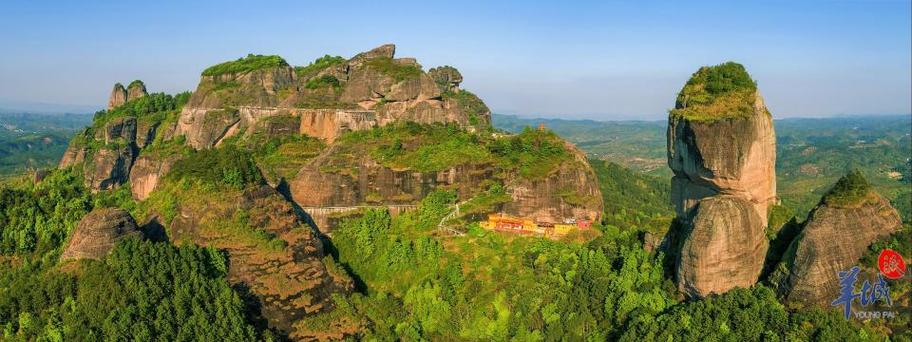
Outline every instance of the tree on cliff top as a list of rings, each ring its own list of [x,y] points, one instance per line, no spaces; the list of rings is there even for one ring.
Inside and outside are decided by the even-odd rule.
[[[216,76],[229,73],[239,73],[274,67],[280,67],[289,65],[284,59],[276,55],[259,55],[249,54],[245,57],[233,61],[229,61],[212,66],[204,70],[202,76]]]
[[[871,186],[859,170],[854,170],[839,179],[823,198],[823,202],[829,205],[842,206],[846,206],[856,204],[866,198],[871,191]]]
[[[683,117],[690,120],[703,121],[712,121],[727,118],[747,117],[753,113],[753,97],[757,89],[756,83],[747,72],[743,65],[733,62],[728,62],[718,65],[701,67],[687,82],[678,95],[675,109],[671,110],[670,115]]]

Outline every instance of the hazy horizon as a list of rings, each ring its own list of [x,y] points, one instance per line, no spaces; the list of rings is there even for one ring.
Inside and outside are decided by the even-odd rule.
[[[529,117],[609,120],[656,120],[664,118],[681,86],[698,67],[733,60],[745,65],[759,86],[774,117],[822,117],[871,113],[912,113],[912,8],[909,1],[703,2],[696,4],[538,4],[510,3],[484,6],[472,1],[456,6],[420,3],[392,6],[371,3],[305,4],[282,2],[244,6],[218,3],[5,3],[0,6],[0,44],[7,52],[0,56],[0,108],[33,107],[103,109],[113,83],[144,79],[149,91],[173,93],[194,89],[203,68],[252,53],[281,55],[292,65],[305,65],[323,54],[350,56],[384,43],[396,43],[398,57],[416,57],[426,70],[437,65],[454,65],[465,75],[463,87],[478,94],[494,112]]]

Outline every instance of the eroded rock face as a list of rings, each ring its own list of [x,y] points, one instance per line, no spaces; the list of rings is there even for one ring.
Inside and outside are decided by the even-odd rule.
[[[230,256],[229,281],[246,285],[262,304],[261,313],[270,326],[294,335],[292,324],[303,316],[330,309],[332,305],[331,297],[332,293],[346,293],[352,291],[353,283],[346,275],[333,273],[323,264],[324,253],[322,243],[313,230],[304,224],[294,212],[292,206],[270,187],[264,186],[228,200],[189,202],[182,203],[178,215],[171,224],[169,234],[176,241],[189,241],[204,246],[211,246],[228,251]],[[228,236],[223,231],[224,220],[236,217],[238,212],[244,212],[247,218],[246,229],[253,231],[259,230],[276,237],[283,244],[268,248],[247,242],[241,238]]]
[[[442,91],[459,92],[459,84],[463,82],[463,77],[459,71],[455,68],[450,66],[442,66],[440,67],[433,68],[428,71],[429,76],[433,79],[440,89]]]
[[[296,74],[295,69],[286,65],[245,72],[202,77],[199,85],[182,111],[176,133],[186,136],[189,145],[198,149],[216,147],[220,140],[242,133],[260,121],[281,113],[290,114],[300,119],[301,133],[321,138],[331,143],[341,132],[366,129],[399,121],[412,121],[422,123],[437,123],[452,122],[464,126],[490,124],[490,111],[472,94],[461,95],[462,102],[454,98],[444,96],[445,90],[456,90],[463,77],[453,68],[442,68],[434,73],[447,85],[441,89],[433,77],[424,71],[414,58],[394,58],[395,46],[388,44],[357,55],[350,59],[310,74]],[[474,108],[466,108],[466,101],[473,102]]]
[[[743,198],[723,195],[710,197],[700,201],[684,238],[677,267],[679,289],[690,297],[705,297],[712,293],[723,293],[735,287],[748,288],[756,282],[763,266],[768,243],[762,221],[754,209],[752,204]]]
[[[114,189],[127,181],[134,157],[134,151],[132,146],[126,146],[118,148],[102,148],[95,152],[90,161],[84,164],[84,175],[86,187],[90,188],[93,191]]]
[[[185,135],[189,145],[195,148],[210,148],[217,145],[221,140],[228,137],[229,131],[237,131],[236,127],[241,124],[241,120],[238,110],[233,108],[223,109],[188,109],[186,106],[182,113],[177,129],[179,134]]]
[[[77,146],[73,144],[70,144],[65,151],[58,165],[59,168],[65,168],[73,165],[78,164],[83,162],[87,151],[83,146]]]
[[[135,143],[138,148],[143,148],[147,146],[153,142],[155,138],[157,131],[160,122],[156,121],[146,120],[137,120],[136,127],[135,139]]]
[[[61,260],[92,259],[100,259],[107,255],[113,248],[114,244],[118,241],[125,238],[142,238],[142,234],[139,230],[135,221],[130,214],[120,208],[103,208],[94,210],[85,216],[78,224],[66,248],[61,256]]]
[[[137,122],[135,118],[131,117],[122,117],[120,118],[115,118],[106,124],[102,133],[105,144],[111,144],[117,142],[122,142],[128,144],[132,144],[136,142],[137,134]]]
[[[902,224],[898,212],[882,197],[873,192],[860,204],[848,206],[838,206],[822,203],[812,211],[803,229],[793,241],[783,261],[788,269],[788,274],[780,289],[787,301],[801,305],[814,305],[826,308],[839,294],[838,272],[845,271],[856,265],[870,244],[899,230]]]
[[[465,165],[438,172],[418,172],[410,170],[397,171],[383,166],[366,155],[362,155],[357,163],[358,174],[329,171],[322,168],[324,159],[335,152],[330,150],[310,161],[289,184],[292,197],[301,207],[344,207],[364,205],[391,204],[413,204],[425,196],[439,186],[449,185],[456,186],[457,192],[461,195],[473,194],[478,191],[480,182],[493,176],[494,169],[489,165]]]
[[[437,188],[453,189],[461,200],[469,199],[487,189],[484,183],[499,178],[497,166],[486,164],[466,164],[435,172],[422,172],[411,170],[394,170],[374,161],[368,153],[347,151],[337,146],[333,146],[308,162],[289,183],[291,198],[306,211],[311,210],[322,214],[321,208],[333,208],[341,210],[361,206],[394,206],[413,205]],[[510,181],[503,181],[513,200],[498,206],[497,211],[510,215],[537,220],[542,222],[561,223],[569,220],[582,219],[597,221],[600,217],[603,206],[602,197],[595,175],[582,152],[568,144],[567,148],[573,153],[574,159],[563,164],[548,175],[533,179],[526,179],[513,175],[508,175]],[[359,158],[350,165],[338,170],[332,168],[334,158],[346,159],[352,157]],[[331,220],[315,216],[320,231],[329,234],[333,228]]]
[[[179,156],[168,156],[162,157],[146,154],[141,154],[135,161],[130,171],[129,178],[133,198],[137,200],[145,200],[158,185],[163,177],[167,174],[171,167],[179,158]]]
[[[127,101],[127,91],[122,84],[116,83],[113,88],[109,98],[107,110],[110,110],[123,104]]]
[[[668,163],[674,174],[672,182],[672,201],[679,217],[688,216],[688,212],[703,198],[717,194],[734,195],[752,202],[765,227],[768,206],[777,202],[775,175],[775,136],[771,117],[758,92],[754,104],[754,114],[746,118],[726,119],[708,122],[696,121],[674,116],[670,117],[668,129]]]
[[[546,177],[534,180],[520,179],[509,183],[507,192],[511,194],[513,200],[503,205],[502,211],[512,216],[530,218],[540,222],[561,223],[571,219],[584,219],[597,222],[600,218],[603,206],[603,198],[597,181],[597,177],[585,159],[585,154],[570,144],[565,145],[573,153],[575,161],[562,164],[558,169]]]
[[[127,91],[127,95],[126,100],[129,101],[137,99],[144,96],[148,95],[146,88],[143,82],[139,80],[135,80],[128,85]]]

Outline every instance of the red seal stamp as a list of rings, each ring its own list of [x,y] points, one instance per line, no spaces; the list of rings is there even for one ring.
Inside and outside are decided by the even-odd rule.
[[[906,270],[906,265],[901,255],[891,249],[883,249],[878,258],[878,266],[881,274],[890,279],[898,279],[902,278]]]

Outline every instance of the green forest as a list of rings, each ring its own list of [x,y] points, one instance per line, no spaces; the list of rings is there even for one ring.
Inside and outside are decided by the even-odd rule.
[[[605,190],[606,200],[617,200],[617,196],[637,196],[603,225],[597,238],[587,242],[520,237],[491,233],[471,223],[465,236],[436,235],[436,224],[456,198],[451,192],[436,192],[422,200],[418,210],[392,218],[385,210],[366,210],[363,215],[345,221],[329,241],[329,253],[357,282],[356,292],[348,296],[336,295],[334,311],[305,318],[297,324],[315,331],[357,330],[359,339],[453,340],[536,340],[575,339],[636,341],[649,336],[660,340],[672,336],[686,340],[829,340],[836,336],[857,340],[879,340],[877,330],[844,321],[836,312],[792,311],[779,304],[773,292],[764,286],[735,291],[703,301],[682,302],[663,268],[663,255],[644,250],[641,237],[646,229],[635,224],[667,214],[671,209],[652,206],[650,198],[668,190],[651,188],[651,180],[630,171],[610,186],[638,190],[623,194]],[[68,232],[84,213],[105,201],[83,189],[72,173],[60,169],[38,184],[24,184],[3,189],[1,221],[5,228],[0,273],[0,319],[5,339],[20,340],[271,340],[283,338],[257,321],[243,289],[231,286],[224,277],[229,258],[217,249],[134,240],[123,240],[105,260],[58,264],[56,260]],[[242,174],[245,163],[219,161],[224,157],[204,157],[219,173],[201,173],[190,170],[178,174],[213,182],[217,186],[253,186],[256,181],[236,183],[224,174]],[[597,166],[600,177],[610,177],[609,170],[621,170],[615,164]],[[245,153],[230,158],[244,159]]]

